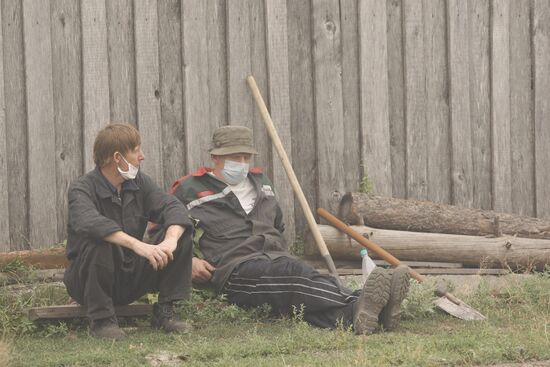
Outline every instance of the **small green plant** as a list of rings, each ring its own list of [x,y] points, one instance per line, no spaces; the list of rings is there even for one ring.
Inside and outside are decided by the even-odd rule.
[[[373,184],[370,180],[367,174],[362,179],[360,184],[359,191],[359,192],[368,194],[372,193],[374,188]]]
[[[428,282],[422,283],[412,279],[410,285],[409,293],[403,302],[402,311],[403,319],[416,319],[429,317],[429,316],[434,314],[435,310],[435,306],[433,302],[436,298],[434,295],[434,285]]]
[[[295,256],[303,256],[305,252],[305,242],[303,238],[301,236],[297,235],[293,243],[290,248],[290,253]]]
[[[42,330],[41,329],[41,334],[45,337],[63,337],[68,335],[69,333],[69,329],[68,325],[64,322],[60,322],[56,323],[50,323],[44,324],[44,326]]]

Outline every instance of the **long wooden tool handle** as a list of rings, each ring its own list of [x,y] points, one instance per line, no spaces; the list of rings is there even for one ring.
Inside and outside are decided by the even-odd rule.
[[[375,253],[393,266],[397,266],[401,264],[399,260],[381,247],[363,236],[323,208],[318,208],[317,213],[335,227],[355,240],[363,246]],[[427,277],[425,277],[409,267],[409,271],[412,277],[421,282],[425,281]]]
[[[264,121],[274,146],[280,158],[291,185],[297,197],[320,252],[327,264],[329,270],[336,278],[340,283],[340,280],[333,261],[315,220],[290,162],[266,106],[255,81],[252,76],[248,76],[247,81]]]

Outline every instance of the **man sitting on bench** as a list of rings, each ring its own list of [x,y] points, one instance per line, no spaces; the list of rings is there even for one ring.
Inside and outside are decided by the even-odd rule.
[[[159,291],[158,303],[154,305],[152,326],[168,332],[182,332],[188,330],[188,324],[177,319],[174,313],[174,301],[186,299],[190,296],[192,246],[191,242],[192,224],[188,217],[186,208],[174,197],[166,193],[155,184],[151,178],[139,170],[140,162],[144,159],[139,132],[130,124],[110,124],[99,132],[94,143],[94,155],[95,169],[73,182],[68,189],[69,198],[67,254],[70,264],[65,272],[64,281],[70,296],[87,309],[87,316],[91,321],[91,334],[97,338],[123,339],[126,335],[118,326],[114,306],[129,304],[148,292]],[[143,237],[148,221],[161,223],[166,230],[162,241],[155,246],[142,242]],[[189,229],[182,238],[185,226]]]

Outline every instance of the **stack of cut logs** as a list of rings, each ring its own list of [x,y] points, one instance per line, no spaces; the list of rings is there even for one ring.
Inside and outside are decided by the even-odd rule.
[[[518,271],[544,268],[546,264],[550,264],[550,220],[476,209],[472,209],[421,201],[390,198],[360,193],[347,193],[340,203],[338,216],[355,230],[379,245],[405,263],[434,268],[447,267],[448,271],[441,273],[468,273],[468,271],[450,270],[454,268],[476,268],[478,273],[490,274],[492,268],[496,274],[503,269]],[[361,245],[336,229],[327,225],[319,225],[321,233],[333,258],[337,264],[356,264],[360,259]],[[318,254],[313,238],[309,233],[306,237],[306,255],[311,257]],[[376,260],[376,254],[370,254]]]

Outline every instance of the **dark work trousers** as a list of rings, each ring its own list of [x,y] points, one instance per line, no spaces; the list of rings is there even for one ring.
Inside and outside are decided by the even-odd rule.
[[[69,295],[80,304],[87,307],[87,315],[90,320],[95,320],[109,317],[114,315],[114,305],[126,305],[136,300],[148,292],[159,292],[159,302],[166,302],[189,299],[191,291],[191,276],[192,244],[190,236],[187,232],[179,239],[177,249],[173,252],[174,258],[164,269],[155,271],[148,260],[136,254],[132,251],[106,242],[95,242],[91,240],[85,244],[65,271],[64,280]]]
[[[345,328],[353,324],[353,309],[357,296],[349,290],[339,287],[334,277],[321,274],[312,267],[297,259],[286,257],[280,257],[273,260],[263,257],[246,261],[238,266],[233,272],[224,286],[223,291],[227,296],[228,301],[242,307],[257,306],[269,304],[275,313],[286,315],[292,314],[295,308],[299,313],[302,308],[304,320],[311,324],[325,328],[335,328],[340,322]]]

